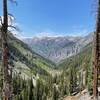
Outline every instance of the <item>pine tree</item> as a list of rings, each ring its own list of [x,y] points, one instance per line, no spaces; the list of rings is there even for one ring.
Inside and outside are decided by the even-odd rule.
[[[29,100],[34,100],[33,89],[34,88],[32,78],[31,79],[29,82]]]
[[[73,73],[71,68],[70,70],[70,74],[69,78],[70,82],[69,85],[69,90],[70,96],[73,92]]]
[[[58,100],[59,96],[59,94],[57,90],[55,85],[54,84],[53,91],[53,95],[52,100]]]

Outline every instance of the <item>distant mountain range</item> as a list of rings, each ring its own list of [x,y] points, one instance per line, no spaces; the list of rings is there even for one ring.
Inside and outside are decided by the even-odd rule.
[[[60,61],[69,57],[76,54],[81,51],[82,48],[88,44],[93,40],[92,38],[92,34],[90,34],[88,35],[83,37],[79,36],[81,37],[76,36],[78,37],[71,36],[67,36],[61,37],[63,36],[59,37],[61,36],[55,37],[42,37],[26,38],[22,39],[22,41],[23,41],[31,47],[33,51],[34,50],[37,53],[50,60],[56,63],[60,62]]]

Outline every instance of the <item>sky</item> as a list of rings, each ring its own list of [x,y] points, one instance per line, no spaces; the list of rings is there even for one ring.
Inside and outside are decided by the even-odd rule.
[[[68,35],[79,36],[77,35],[82,36],[86,35],[95,30],[95,20],[96,0],[16,0],[18,4],[16,7],[16,5],[11,3],[12,2],[8,2],[8,12],[13,14],[14,15],[16,19],[14,23],[19,27],[21,31],[19,34],[19,36],[25,37],[42,36],[58,36],[56,35],[63,36]],[[0,0],[0,16],[2,16],[2,0]]]

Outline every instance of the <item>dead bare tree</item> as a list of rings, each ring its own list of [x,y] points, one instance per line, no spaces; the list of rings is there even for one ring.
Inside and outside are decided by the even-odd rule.
[[[8,62],[9,57],[8,59],[9,51],[7,40],[8,25],[8,17],[7,4],[7,0],[3,0],[3,18],[1,30],[2,34],[1,37],[2,35],[2,62],[3,76],[3,89],[2,94],[3,96],[3,100],[11,100],[12,98],[12,87],[11,89],[12,85],[11,87],[12,75],[12,71],[13,70],[9,69]]]

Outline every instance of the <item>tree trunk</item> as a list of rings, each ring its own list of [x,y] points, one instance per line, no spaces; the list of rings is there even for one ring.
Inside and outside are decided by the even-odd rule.
[[[10,75],[11,73],[9,69],[8,62],[8,52],[9,54],[7,39],[7,35],[8,25],[8,21],[7,6],[7,0],[3,0],[3,23],[1,31],[2,29],[2,58],[3,66],[2,64],[3,68],[3,93],[2,91],[3,95],[3,100],[11,100],[11,85],[10,82],[11,84],[11,80],[10,77],[11,79]]]
[[[95,100],[97,100],[98,96],[98,84],[99,86],[98,82],[99,82],[98,78],[98,74],[100,74],[100,62],[99,64],[100,60],[100,0],[98,0],[98,7],[97,18],[96,27],[95,38],[94,42],[95,40],[94,45],[94,70],[93,83],[93,95]]]

